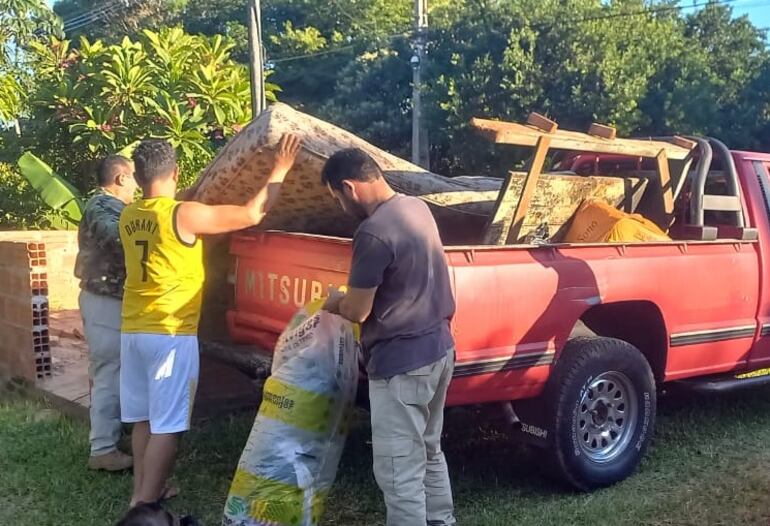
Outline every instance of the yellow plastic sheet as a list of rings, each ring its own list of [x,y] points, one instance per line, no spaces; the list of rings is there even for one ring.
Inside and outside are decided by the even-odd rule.
[[[564,237],[564,242],[571,243],[605,243],[670,241],[670,237],[654,223],[638,214],[627,214],[601,201],[591,200],[585,200],[577,211],[568,231]]]

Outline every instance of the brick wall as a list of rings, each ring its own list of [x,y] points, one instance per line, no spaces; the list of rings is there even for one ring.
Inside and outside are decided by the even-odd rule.
[[[47,231],[19,231],[15,232],[0,232],[0,367],[8,374],[32,380],[51,376],[51,359],[49,343],[49,310],[76,309],[80,283],[73,277],[74,262],[77,251],[77,232]]]

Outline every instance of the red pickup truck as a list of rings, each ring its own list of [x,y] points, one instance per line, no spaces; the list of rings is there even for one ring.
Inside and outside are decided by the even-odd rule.
[[[671,203],[670,242],[570,244],[541,241],[535,244],[446,246],[446,254],[458,309],[451,325],[457,348],[456,366],[447,405],[482,405],[499,408],[517,436],[549,449],[551,462],[566,481],[582,491],[610,485],[633,473],[651,440],[655,421],[657,389],[667,382],[685,383],[702,390],[720,391],[770,380],[770,290],[763,279],[770,254],[770,154],[729,151],[717,140],[692,138],[691,166],[679,181],[665,173]],[[298,233],[270,232],[237,235],[230,248],[237,260],[235,305],[228,315],[232,338],[270,349],[299,305],[324,295],[328,286],[345,284],[351,253],[351,240]],[[555,168],[580,175],[637,174],[660,165],[661,158],[612,153],[617,149],[588,147],[565,156]]]

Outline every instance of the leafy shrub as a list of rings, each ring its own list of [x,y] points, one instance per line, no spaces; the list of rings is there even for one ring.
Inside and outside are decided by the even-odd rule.
[[[187,34],[181,28],[165,28],[157,32],[146,30],[138,40],[124,38],[119,44],[107,45],[100,41],[91,42],[83,37],[76,50],[69,41],[53,39],[50,44],[34,43],[39,83],[31,99],[32,115],[25,127],[19,150],[32,150],[83,192],[92,186],[95,160],[145,138],[161,138],[169,140],[177,150],[182,170],[182,185],[189,184],[213,157],[215,149],[251,118],[248,70],[230,58],[233,44],[220,36],[208,37]],[[268,98],[274,101],[277,87],[267,83]]]
[[[0,230],[42,228],[48,226],[47,215],[49,210],[32,188],[21,175],[15,166],[0,162]]]

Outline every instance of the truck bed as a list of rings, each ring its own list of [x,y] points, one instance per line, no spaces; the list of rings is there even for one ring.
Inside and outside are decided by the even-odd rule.
[[[664,334],[651,335],[640,322],[636,334],[623,334],[625,340],[644,342],[656,337],[668,356],[659,373],[664,381],[745,368],[749,360],[749,349],[770,320],[757,324],[756,295],[759,285],[758,243],[754,241],[721,240],[705,242],[679,241],[651,244],[516,246],[456,246],[445,249],[457,305],[452,331],[457,345],[457,364],[447,404],[460,405],[534,397],[541,393],[558,352],[580,322],[612,333],[611,318],[595,315],[610,306],[626,327],[634,327],[634,317],[660,316]],[[234,236],[231,249],[237,260],[235,305],[228,315],[230,333],[236,341],[270,349],[292,315],[306,302],[325,296],[328,287],[346,284],[351,254],[351,240],[314,235],[267,232]],[[770,345],[765,353],[751,355],[756,364],[770,362]],[[703,284],[729,282],[731,286],[709,287]]]

